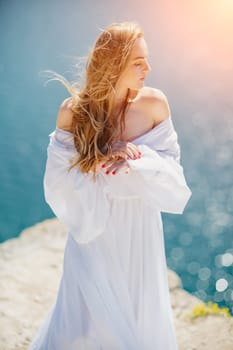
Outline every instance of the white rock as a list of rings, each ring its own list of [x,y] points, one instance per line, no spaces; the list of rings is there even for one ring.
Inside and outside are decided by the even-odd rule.
[[[0,297],[0,350],[26,350],[33,335],[40,325],[55,297],[58,289],[62,268],[64,247],[67,233],[64,225],[58,219],[49,219],[24,230],[18,238],[8,240],[0,245],[0,278],[1,282]],[[184,312],[190,312],[193,306],[202,301],[181,288],[182,284],[180,278],[174,271],[168,270],[169,285],[179,350],[233,350],[233,318],[229,319],[219,316],[200,317],[192,321],[184,318]]]

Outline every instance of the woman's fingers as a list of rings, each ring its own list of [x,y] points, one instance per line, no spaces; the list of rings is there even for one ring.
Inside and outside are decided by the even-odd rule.
[[[109,159],[109,158],[102,162],[101,163],[100,167],[106,169],[107,173],[114,172],[114,174],[120,171],[118,169],[125,167],[126,170],[129,169],[127,162],[127,159],[134,159],[141,158],[141,153],[137,146],[130,142],[121,141],[119,140],[114,143],[112,147],[112,153],[113,157]]]
[[[134,159],[139,157],[140,155],[141,157],[141,153],[137,146],[132,143],[128,143],[128,148],[131,152],[132,156],[130,157]]]
[[[123,149],[123,153],[125,153],[129,158],[134,159],[138,158],[141,154],[141,153],[136,145],[132,144],[134,143],[127,142],[124,151]]]
[[[107,168],[106,169],[113,165],[116,161],[117,160],[108,160],[110,161],[105,161],[107,162],[103,163],[101,167],[103,168]]]
[[[123,160],[119,160],[121,161],[118,161],[113,164],[109,167],[107,169],[105,173],[107,174],[107,175],[111,173],[112,174],[114,175],[122,171],[128,172],[129,170],[129,166],[127,162],[128,161]]]
[[[125,143],[120,142],[120,143],[115,144],[115,147],[113,147],[113,153],[125,159],[128,157],[131,159],[135,159],[139,157],[140,157],[141,153],[138,148],[137,146],[132,143],[128,142],[123,142]]]

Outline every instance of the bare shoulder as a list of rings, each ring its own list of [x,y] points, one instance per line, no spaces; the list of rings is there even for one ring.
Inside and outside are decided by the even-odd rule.
[[[70,98],[66,98],[61,104],[57,115],[56,126],[67,131],[71,131],[71,126],[73,117],[72,104],[72,97],[68,97]]]
[[[170,116],[171,113],[170,108],[167,97],[166,96],[163,91],[159,89],[146,86],[142,88],[141,93],[141,99],[143,107],[144,108],[146,109],[146,112],[156,124],[166,119]]]

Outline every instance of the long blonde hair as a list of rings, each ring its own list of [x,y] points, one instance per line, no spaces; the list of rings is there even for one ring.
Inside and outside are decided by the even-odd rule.
[[[128,102],[128,94],[122,104],[117,116],[113,108],[116,95],[116,91],[122,74],[127,67],[132,49],[136,39],[144,35],[142,28],[135,22],[124,22],[114,23],[104,29],[97,39],[87,58],[85,74],[85,81],[84,85],[79,91],[62,76],[58,74],[56,79],[65,85],[72,97],[72,108],[73,116],[71,130],[74,136],[74,143],[78,153],[69,170],[78,165],[80,170],[85,173],[93,171],[95,177],[97,164],[111,156],[111,144],[117,137],[118,125],[120,124],[121,133],[125,124],[125,113]]]

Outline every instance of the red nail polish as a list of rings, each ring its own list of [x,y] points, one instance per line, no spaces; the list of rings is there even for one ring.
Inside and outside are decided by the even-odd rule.
[[[106,167],[104,166],[106,165],[102,164],[102,168]]]
[[[116,171],[114,171],[111,173],[115,175],[116,173]]]
[[[109,171],[106,171],[106,174],[109,174]]]

